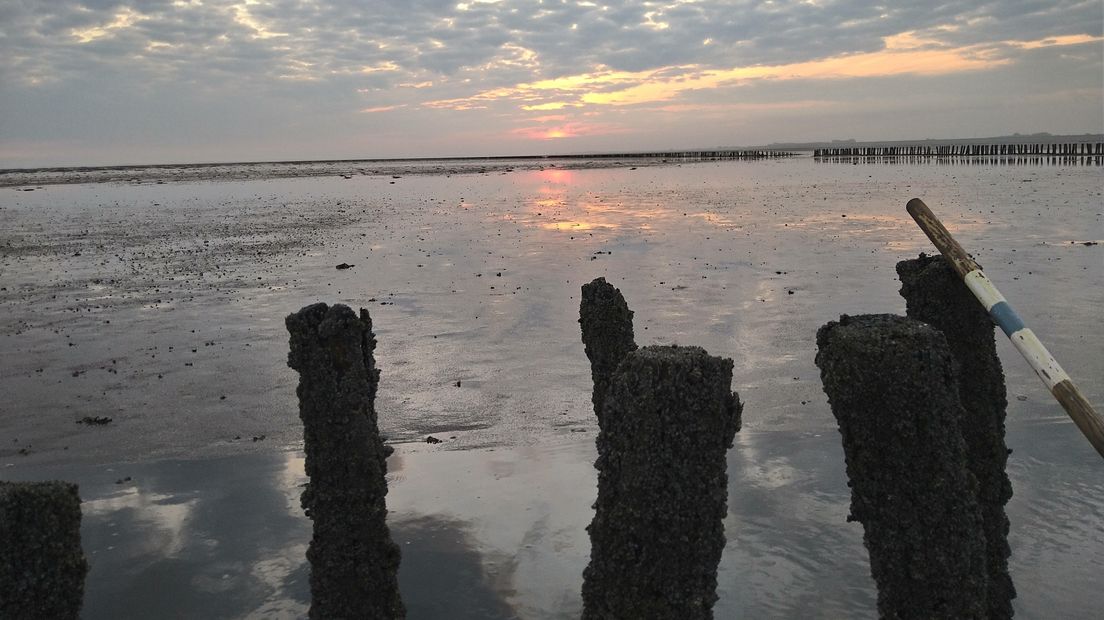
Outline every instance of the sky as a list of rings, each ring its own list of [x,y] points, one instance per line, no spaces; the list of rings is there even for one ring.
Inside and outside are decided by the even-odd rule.
[[[544,154],[701,148],[840,139],[879,140],[993,136],[1014,133],[1104,133],[1104,4],[1099,0],[1004,0],[998,1],[666,0],[639,2],[608,0],[83,0],[0,0],[0,167]]]

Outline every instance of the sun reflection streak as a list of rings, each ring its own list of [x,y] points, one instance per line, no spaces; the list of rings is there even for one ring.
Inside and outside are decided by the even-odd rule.
[[[562,185],[573,185],[576,179],[576,174],[573,170],[554,169],[550,168],[544,170],[538,171],[535,176],[544,182]],[[541,188],[542,192],[545,188]]]

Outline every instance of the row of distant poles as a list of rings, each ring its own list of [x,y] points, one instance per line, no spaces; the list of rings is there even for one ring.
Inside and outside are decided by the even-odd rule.
[[[1004,157],[1027,156],[1058,157],[1097,157],[1104,156],[1104,142],[1072,142],[1070,143],[961,143],[938,145],[897,145],[887,146],[873,145],[820,148],[814,150],[814,158],[886,157]]]
[[[1027,142],[1005,143],[948,143],[944,145],[868,145],[849,147],[833,147],[814,149],[813,156],[817,161],[854,163],[887,161],[891,162],[978,163],[1027,163],[1104,164],[1104,142],[1084,142]]]
[[[908,316],[880,315],[845,316],[818,329],[816,363],[841,433],[851,490],[851,519],[861,522],[882,618],[1012,618],[1015,590],[1006,566],[1010,553],[1005,505],[1011,495],[1004,432],[1006,388],[994,341],[994,318],[1011,337],[1025,329],[1009,330],[1006,311],[975,302],[973,287],[956,272],[960,261],[924,256],[897,264]],[[592,402],[598,423],[598,493],[590,526],[591,558],[582,575],[583,618],[707,619],[717,599],[717,567],[726,544],[723,520],[727,513],[727,453],[742,422],[743,404],[731,388],[733,362],[692,346],[636,346],[630,311],[621,293],[600,277],[583,287],[579,321],[593,380]],[[397,581],[400,553],[386,525],[386,460],[392,451],[380,438],[374,401],[380,377],[373,355],[376,343],[369,314],[340,305],[313,304],[286,318],[290,341],[289,365],[300,373],[298,396],[309,482],[300,499],[314,526],[306,556],[310,564],[311,618],[400,618],[406,616]],[[0,483],[0,618],[78,618],[87,564],[80,548],[80,502],[76,486],[64,482]],[[1086,402],[1079,427],[1100,450],[1099,418]],[[1055,379],[1056,362],[1041,374]]]

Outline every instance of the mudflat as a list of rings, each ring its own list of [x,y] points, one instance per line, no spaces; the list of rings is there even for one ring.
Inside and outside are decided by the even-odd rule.
[[[445,605],[483,610],[472,617],[577,617],[595,483],[590,371],[577,324],[581,285],[600,275],[621,290],[633,312],[637,343],[694,345],[735,362],[732,387],[744,401],[743,426],[729,455],[728,541],[720,565],[717,616],[872,616],[874,595],[859,525],[846,523],[848,496],[840,441],[813,363],[816,328],[842,314],[905,313],[894,265],[931,248],[903,209],[908,198],[920,197],[935,210],[1095,403],[1104,402],[1104,334],[1098,329],[1104,300],[1104,178],[1099,167],[818,163],[805,159],[620,167],[453,169],[437,172],[218,179],[188,176],[0,188],[0,334],[0,478],[64,478],[83,485],[86,548],[92,567],[86,588],[86,617],[111,617],[121,596],[153,616],[174,603],[213,616],[294,615],[304,609],[306,522],[296,499],[303,479],[294,372],[288,368],[284,316],[318,300],[370,310],[381,377],[377,405],[381,430],[397,451],[388,463],[393,536],[404,552],[399,582],[413,618]],[[1104,602],[1094,583],[1104,539],[1099,523],[1104,497],[1096,454],[1001,335],[997,341],[1007,380],[1012,572],[1023,617],[1088,616]],[[470,568],[434,578],[442,556]],[[240,514],[273,529],[249,535]],[[160,598],[137,594],[151,584],[170,585]]]

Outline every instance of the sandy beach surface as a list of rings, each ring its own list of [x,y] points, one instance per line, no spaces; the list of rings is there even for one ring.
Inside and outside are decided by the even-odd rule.
[[[92,566],[86,589],[85,617],[300,617],[309,605],[305,551],[311,528],[297,502],[304,479],[294,373],[288,367],[284,316],[316,300],[368,308],[376,330],[381,431],[397,449],[389,462],[391,532],[404,551],[400,580],[411,618],[577,618],[595,485],[590,373],[577,326],[580,285],[602,275],[621,290],[635,314],[636,342],[696,345],[735,361],[733,387],[745,402],[744,425],[729,456],[728,541],[720,569],[716,617],[871,618],[877,614],[860,524],[846,522],[849,496],[840,441],[813,362],[816,328],[844,313],[905,312],[894,264],[933,249],[903,209],[908,198],[920,197],[939,215],[1099,408],[1104,401],[1104,170],[1100,166],[821,163],[799,159],[613,167],[456,164],[440,171],[390,164],[385,174],[172,174],[62,178],[8,177],[0,199],[0,479],[64,479],[81,483],[84,545]],[[1012,569],[1019,618],[1092,617],[1104,604],[1098,582],[1104,563],[1104,479],[1099,458],[1002,335],[997,341],[1007,380]],[[86,416],[112,419],[103,425],[77,423]]]

